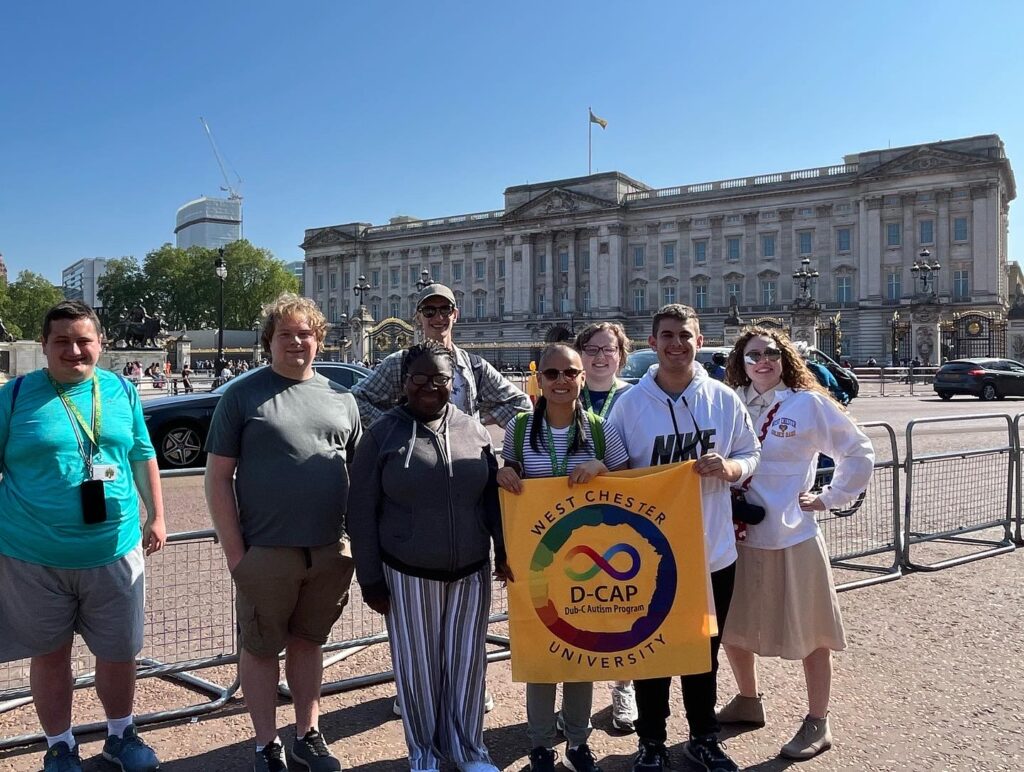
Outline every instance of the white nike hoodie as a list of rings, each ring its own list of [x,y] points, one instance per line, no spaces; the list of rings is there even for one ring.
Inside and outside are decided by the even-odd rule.
[[[680,397],[674,400],[655,383],[658,365],[651,367],[638,384],[619,397],[608,419],[624,440],[630,459],[630,468],[641,468],[694,459],[713,451],[742,465],[741,480],[752,474],[758,465],[760,447],[745,406],[735,391],[709,376],[701,365],[694,363],[692,380]],[[737,557],[732,519],[730,484],[716,478],[704,477],[701,481],[705,544],[710,572],[718,571],[731,565]]]

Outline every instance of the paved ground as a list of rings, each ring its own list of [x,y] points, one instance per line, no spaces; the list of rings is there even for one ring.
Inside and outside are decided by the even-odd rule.
[[[1024,584],[1024,554],[1015,552],[932,573],[917,573],[892,582],[842,594],[851,648],[837,657],[833,707],[834,750],[798,767],[809,770],[1024,770],[1024,710],[1019,665],[1024,619],[1020,613]],[[324,698],[321,726],[327,739],[349,767],[372,772],[403,769],[404,747],[400,721],[390,715],[394,685],[383,684]],[[250,728],[240,698],[214,715],[150,728],[146,732],[170,772],[246,769],[251,762]],[[791,736],[804,712],[802,678],[798,664],[768,661],[762,669],[769,710],[768,727],[728,738],[729,751],[747,770],[786,770],[791,764],[776,758],[777,750]],[[492,664],[487,679],[499,705],[486,719],[486,739],[498,766],[509,771],[526,767],[525,705],[523,685],[511,683],[508,662]],[[890,420],[900,432],[911,418],[941,414],[963,415],[991,407],[1013,414],[1024,409],[1024,400],[985,405],[963,399],[944,404],[934,397],[886,397],[855,401],[853,412],[860,420]],[[607,771],[628,769],[636,738],[616,734],[610,729],[607,688],[596,686],[593,746]],[[198,477],[167,481],[166,497],[174,531],[206,526]],[[942,424],[926,428],[916,445],[931,452],[989,446],[992,432],[956,431]],[[198,701],[196,694],[151,679],[140,684],[139,712]],[[329,669],[328,680],[388,669],[387,647],[375,646]],[[0,752],[0,769],[18,772],[40,769],[41,748]],[[0,737],[36,730],[31,706],[0,714]],[[688,769],[679,749],[684,729],[676,692],[669,738],[675,769]],[[87,770],[112,769],[98,757],[102,737],[82,738]],[[88,690],[78,693],[76,719],[98,719],[95,696]],[[233,679],[233,667],[203,672],[204,676],[226,683]],[[970,495],[971,490],[937,491],[939,501]],[[721,677],[723,702],[733,691],[727,666]],[[282,701],[279,720],[286,726],[291,708]],[[947,555],[947,547],[927,547],[933,558]]]

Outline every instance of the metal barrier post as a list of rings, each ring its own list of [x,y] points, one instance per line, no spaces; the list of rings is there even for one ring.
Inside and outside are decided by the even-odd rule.
[[[904,515],[904,541],[902,563],[906,569],[931,571],[1014,550],[1012,524],[1017,446],[1012,419],[1006,414],[984,414],[975,416],[951,416],[916,419],[908,423],[906,430],[906,493]],[[914,430],[916,426],[958,422],[976,422],[986,420],[1006,423],[1007,438],[1005,446],[914,456]],[[911,559],[910,546],[929,542],[983,547],[978,551],[932,563],[915,562]],[[964,482],[969,496],[934,497],[925,502],[916,500],[915,492],[918,487],[924,488],[932,482],[948,484],[962,476],[969,478]],[[992,528],[1003,528],[1003,538],[999,540],[970,538],[965,535]],[[963,507],[950,518],[944,508],[951,505]],[[993,461],[1005,456],[1005,473]],[[993,509],[1003,512],[997,519],[989,516]],[[941,473],[932,473],[932,468],[938,468]]]
[[[874,574],[865,578],[837,584],[836,591],[841,592],[901,578],[900,559],[902,544],[902,532],[900,515],[898,446],[894,429],[886,422],[869,422],[860,425],[862,429],[880,428],[887,434],[890,460],[875,463],[873,476],[866,490],[853,506],[846,509],[834,509],[819,515],[818,522],[827,543],[832,567]],[[854,561],[865,557],[891,554],[893,560],[889,565],[877,566]]]
[[[1014,457],[1015,463],[1015,518],[1014,541],[1017,546],[1024,546],[1024,534],[1022,534],[1022,526],[1024,526],[1024,496],[1022,496],[1022,482],[1024,482],[1024,473],[1022,469],[1024,462],[1022,458],[1021,423],[1024,418],[1024,413],[1018,415],[1014,418],[1013,429],[1013,437],[1015,445]]]

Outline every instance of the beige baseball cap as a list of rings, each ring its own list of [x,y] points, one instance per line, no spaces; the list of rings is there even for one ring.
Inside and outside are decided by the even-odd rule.
[[[430,298],[435,297],[441,297],[449,301],[453,307],[457,307],[456,299],[452,290],[445,285],[438,283],[434,283],[427,286],[420,292],[417,302],[417,308]]]

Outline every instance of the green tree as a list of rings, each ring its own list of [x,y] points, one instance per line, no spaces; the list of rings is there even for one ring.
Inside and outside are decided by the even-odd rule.
[[[4,317],[10,331],[14,333],[13,326],[17,327],[22,339],[37,339],[41,336],[43,318],[47,310],[63,299],[63,293],[60,288],[52,284],[39,274],[28,271],[21,271],[15,281],[7,286],[4,307]]]
[[[162,314],[169,330],[212,328],[217,327],[220,288],[214,264],[220,255],[218,250],[199,247],[180,249],[168,243],[148,253],[141,266],[134,257],[108,261],[106,275],[100,279],[99,296],[113,323],[141,302],[149,314]],[[261,306],[285,291],[298,292],[298,281],[270,251],[241,240],[225,246],[224,257],[229,271],[224,285],[225,329],[251,329],[259,317]]]

